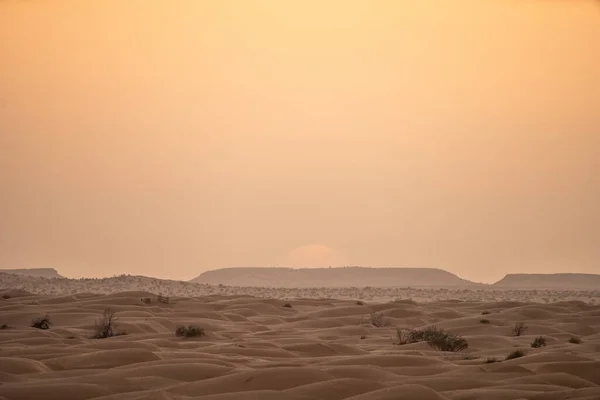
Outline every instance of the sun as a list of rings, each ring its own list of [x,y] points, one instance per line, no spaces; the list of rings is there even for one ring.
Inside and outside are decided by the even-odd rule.
[[[346,257],[340,251],[324,245],[316,244],[308,244],[296,248],[288,253],[283,259],[282,266],[297,268],[313,268],[336,267],[341,267],[347,265]]]

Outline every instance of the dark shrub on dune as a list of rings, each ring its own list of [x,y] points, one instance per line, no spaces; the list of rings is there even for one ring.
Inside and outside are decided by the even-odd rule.
[[[442,336],[427,342],[432,347],[442,351],[457,352],[464,350],[468,348],[468,344],[467,340],[457,335],[449,333],[447,333],[443,336]]]
[[[524,351],[520,350],[516,350],[512,352],[506,357],[506,360],[510,360],[522,357],[526,355]]]
[[[513,326],[512,331],[513,336],[517,337],[523,335],[528,328],[526,324],[522,322],[518,322]]]
[[[175,331],[175,335],[178,337],[187,337],[185,338],[194,337],[200,337],[205,336],[205,334],[204,329],[192,324],[193,325],[183,326],[178,326]]]
[[[117,331],[118,319],[115,314],[116,314],[112,309],[108,308],[103,311],[103,315],[96,322],[94,328],[94,333],[92,337],[94,339],[102,339],[117,336],[125,335],[127,333],[124,331]]]
[[[542,336],[538,336],[540,337],[536,337],[531,344],[531,347],[536,348],[538,348],[543,347],[547,345],[546,338]]]
[[[469,347],[467,340],[460,336],[432,326],[421,329],[410,329],[406,330],[398,329],[397,332],[398,343],[400,345],[419,342],[427,342],[432,347],[439,350],[444,351],[456,352],[464,350]]]
[[[49,329],[52,324],[50,317],[48,315],[44,315],[46,316],[36,318],[32,320],[31,327],[33,327],[39,329],[45,330]]]

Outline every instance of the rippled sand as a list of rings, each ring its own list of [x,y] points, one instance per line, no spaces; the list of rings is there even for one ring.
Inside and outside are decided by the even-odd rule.
[[[258,399],[341,399],[364,400],[403,399],[600,399],[600,307],[578,301],[547,304],[507,302],[453,301],[360,303],[355,300],[309,299],[264,299],[247,296],[210,296],[190,298],[171,298],[169,304],[158,302],[154,294],[147,292],[125,292],[106,295],[86,294],[66,296],[31,295],[18,291],[4,291],[10,298],[0,301],[0,324],[9,325],[0,330],[0,397],[8,399]],[[469,348],[459,353],[441,352],[424,343],[396,345],[396,329],[432,325],[466,337]],[[105,339],[90,339],[95,322],[107,307],[116,311],[120,328],[128,334]],[[193,323],[205,329],[206,336],[191,338],[175,337],[175,327]],[[29,327],[32,318],[48,313],[54,323],[49,331]],[[511,328],[518,321],[526,322],[529,328],[522,337],[512,337]],[[388,327],[378,328],[370,324],[371,312],[382,313]],[[548,346],[535,349],[529,345],[535,337],[546,336]],[[525,357],[504,361],[508,354],[518,348],[526,351]],[[581,338],[582,344],[568,343],[571,337]],[[148,297],[151,304],[145,304],[139,299]],[[488,363],[494,357],[498,362]]]

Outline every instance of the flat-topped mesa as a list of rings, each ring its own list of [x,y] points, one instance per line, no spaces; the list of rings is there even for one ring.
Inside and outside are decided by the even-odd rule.
[[[558,273],[556,274],[508,274],[502,279],[491,286],[494,288],[537,289],[559,289],[600,290],[600,275],[596,274],[568,273]]]
[[[24,276],[40,277],[47,278],[64,278],[53,268],[25,268],[23,269],[0,269],[0,273],[5,273]]]
[[[363,287],[367,286],[382,287],[476,287],[479,285],[463,279],[451,273],[440,269],[428,268],[378,268],[356,267],[330,268],[303,268],[299,269],[285,268],[257,268],[243,267],[241,268],[226,268],[208,271],[193,279],[191,282],[217,285],[221,284],[232,286],[281,287]]]

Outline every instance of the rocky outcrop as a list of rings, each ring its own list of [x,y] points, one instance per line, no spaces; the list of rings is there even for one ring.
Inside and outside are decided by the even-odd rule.
[[[501,280],[492,285],[493,288],[508,288],[531,289],[576,289],[580,290],[585,289],[596,290],[600,288],[600,275],[596,274],[566,273],[558,273],[556,274],[508,274]]]
[[[0,269],[0,272],[5,273],[17,275],[37,277],[50,278],[64,278],[53,268],[32,268],[30,269]]]
[[[191,282],[210,284],[220,284],[232,286],[282,287],[363,287],[367,286],[382,287],[474,287],[479,285],[462,279],[451,273],[440,269],[426,268],[383,268],[346,267],[342,268],[304,268],[300,269],[284,268],[228,268],[206,271]]]

